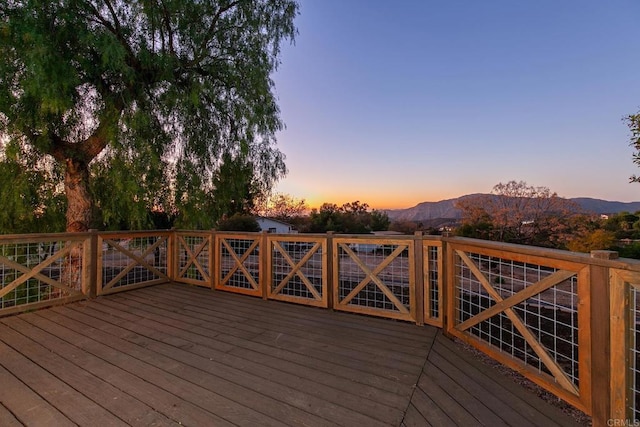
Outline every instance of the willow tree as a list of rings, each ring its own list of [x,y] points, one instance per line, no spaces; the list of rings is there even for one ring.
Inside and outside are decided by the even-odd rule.
[[[283,126],[276,101],[271,74],[278,68],[281,44],[295,36],[294,19],[299,8],[294,0],[4,0],[0,6],[0,134],[3,150],[34,153],[41,161],[27,163],[33,168],[58,168],[62,173],[67,204],[66,231],[86,231],[91,225],[96,198],[100,208],[115,216],[124,211],[134,216],[143,214],[129,207],[199,210],[203,206],[193,202],[213,192],[214,178],[224,159],[239,159],[250,164],[254,179],[266,190],[285,173],[284,155],[277,149],[275,135]]]

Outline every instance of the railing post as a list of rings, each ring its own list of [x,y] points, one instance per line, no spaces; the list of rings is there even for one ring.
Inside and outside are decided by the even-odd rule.
[[[208,259],[209,267],[209,285],[211,290],[215,290],[215,286],[214,281],[217,273],[216,264],[215,265],[217,247],[216,246],[216,241],[215,237],[216,231],[215,229],[211,229],[209,233],[209,255]]]
[[[88,298],[95,298],[97,293],[97,285],[98,271],[97,267],[98,255],[98,231],[91,228],[89,237],[85,240],[83,256],[85,260],[82,283],[82,293]]]
[[[213,268],[214,274],[211,275],[212,279],[212,289],[217,290],[219,285],[221,284],[222,274],[221,276],[222,268],[222,263],[223,247],[221,242],[223,238],[219,238],[220,231],[216,230],[213,237],[213,243],[216,249],[215,250],[214,266]]]
[[[176,253],[176,248],[177,234],[175,228],[171,228],[169,231],[169,235],[167,245],[166,264],[167,262],[167,275],[172,283],[176,281],[176,270],[177,266]]]
[[[611,320],[610,305],[610,294],[609,267],[590,265],[590,293],[589,297],[591,302],[590,325],[591,349],[591,402],[592,420],[594,426],[607,426],[612,418],[611,397],[611,347],[610,324]],[[591,252],[591,257],[599,259],[618,259],[618,252],[598,250]]]
[[[268,286],[270,286],[271,278],[267,276],[267,269],[268,257],[271,256],[270,252],[270,248],[268,244],[268,239],[267,230],[262,230],[260,237],[260,242],[259,246],[260,250],[259,257],[259,283],[262,288],[262,298],[267,301],[269,292]]]
[[[338,287],[338,283],[334,283],[334,268],[336,268],[334,265],[334,255],[333,240],[334,232],[329,230],[326,234],[326,260],[327,260],[326,264],[327,268],[326,275],[327,290],[326,288],[327,296],[327,305],[329,309],[334,310],[334,305],[335,301],[334,294],[334,286]]]
[[[455,281],[456,274],[455,255],[453,247],[450,243],[450,238],[443,234],[442,243],[442,254],[444,257],[444,261],[442,264],[443,270],[441,273],[443,278],[441,291],[440,302],[442,310],[442,321],[443,333],[447,336],[451,338],[449,331],[455,324],[455,306],[456,302]]]
[[[414,304],[416,324],[419,326],[424,326],[424,313],[425,277],[424,263],[423,242],[423,231],[415,231],[413,236],[415,272],[415,299]]]

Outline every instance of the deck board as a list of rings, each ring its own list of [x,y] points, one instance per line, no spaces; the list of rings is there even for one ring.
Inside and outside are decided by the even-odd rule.
[[[0,319],[0,425],[131,425],[135,426],[202,425],[414,426],[465,425],[572,425],[572,420],[509,380],[501,381],[486,371],[490,368],[464,353],[434,328],[242,296],[190,286],[173,284],[152,287]]]

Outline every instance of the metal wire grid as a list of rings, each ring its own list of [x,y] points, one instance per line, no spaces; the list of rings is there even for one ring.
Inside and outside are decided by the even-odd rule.
[[[59,241],[48,241],[44,242],[20,243],[9,243],[0,245],[0,292],[11,284],[15,280],[27,273],[10,265],[12,263],[18,264],[30,271],[41,263],[52,257],[59,251],[64,249],[69,242]],[[66,297],[70,295],[70,291],[55,287],[37,278],[30,278],[0,298],[0,309]],[[39,274],[72,289],[81,289],[82,267],[82,250],[80,245],[76,250],[57,260],[41,270]]]
[[[578,315],[577,277],[574,276],[512,307],[526,326],[543,346],[554,361],[566,374],[576,387],[579,385],[578,358]],[[529,286],[554,273],[556,269],[539,265],[486,256],[481,254],[467,254],[503,299],[507,298]],[[468,332],[499,349],[510,357],[519,359],[534,367],[540,372],[551,373],[504,312],[494,316],[468,329]],[[462,322],[491,307],[496,303],[487,293],[468,267],[459,256],[456,256],[456,284],[458,302],[456,306],[457,321]]]
[[[634,423],[640,420],[640,352],[638,336],[640,332],[639,328],[640,316],[640,289],[635,286],[630,286],[629,293],[629,308],[630,312],[629,321],[629,351],[628,355],[629,359],[629,379],[630,385],[629,389],[630,395],[627,400],[628,412]]]
[[[438,266],[439,248],[435,246],[429,246],[425,253],[427,257],[426,262],[428,266],[428,289],[430,301],[431,302],[429,316],[434,319],[438,319],[440,316],[440,305],[439,274]]]
[[[178,260],[178,271],[182,272],[184,268],[188,265],[186,271],[182,274],[182,278],[192,279],[202,281],[206,279],[192,261],[191,256],[185,248],[180,248]],[[205,245],[197,255],[195,260],[201,267],[205,274],[210,275],[209,254],[209,245]],[[208,240],[208,236],[183,236],[183,240],[193,255],[203,243]]]
[[[406,309],[410,310],[410,281],[408,248],[399,254],[391,263],[376,275],[379,279],[401,303]],[[339,279],[338,288],[340,303],[369,275],[353,259],[338,245],[339,255],[338,273]],[[371,279],[370,282],[351,299],[348,304],[368,307],[386,311],[400,312],[399,309]],[[357,245],[353,243],[350,247],[364,265],[372,272],[395,250],[400,246],[398,244],[380,245]]]
[[[297,271],[287,282],[285,286],[279,291],[279,294],[301,298],[315,300],[316,298],[307,286],[300,276],[300,274],[304,275],[313,286],[321,298],[323,295],[323,264],[322,260],[321,247],[319,246],[312,255]],[[272,258],[272,281],[270,286],[272,290],[276,289],[291,272],[294,268],[285,257],[279,248],[273,245],[271,254]],[[286,242],[278,241],[281,247],[296,265],[314,248],[315,242],[288,241]]]
[[[256,284],[259,283],[259,244],[251,252],[242,264]],[[242,269],[238,268],[224,284],[224,286],[246,289],[254,289],[254,285],[246,275]],[[239,259],[241,259],[253,244],[256,239],[223,238]],[[226,278],[227,276],[236,265],[236,261],[232,256],[226,245],[221,241],[220,245],[221,263],[221,278]]]
[[[111,244],[104,242],[102,249],[102,280],[103,286],[108,284],[131,265],[134,265],[121,277],[109,287],[111,288],[118,288],[142,283],[155,280],[161,278],[155,272],[144,266],[138,264],[138,261]],[[132,238],[128,237],[108,239],[114,242],[121,248],[143,258],[148,264],[164,274],[167,274],[167,241],[162,242],[158,247],[153,250],[149,250],[162,236],[147,236]]]

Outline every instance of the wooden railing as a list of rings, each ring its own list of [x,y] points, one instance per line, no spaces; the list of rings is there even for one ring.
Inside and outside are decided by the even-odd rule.
[[[616,259],[608,251],[584,254],[461,238],[429,236],[366,236],[362,235],[237,233],[174,230],[142,232],[96,232],[72,234],[0,236],[0,316],[161,283],[179,282],[253,296],[436,326],[515,370],[593,417],[594,425],[637,425],[640,412],[640,261]]]

